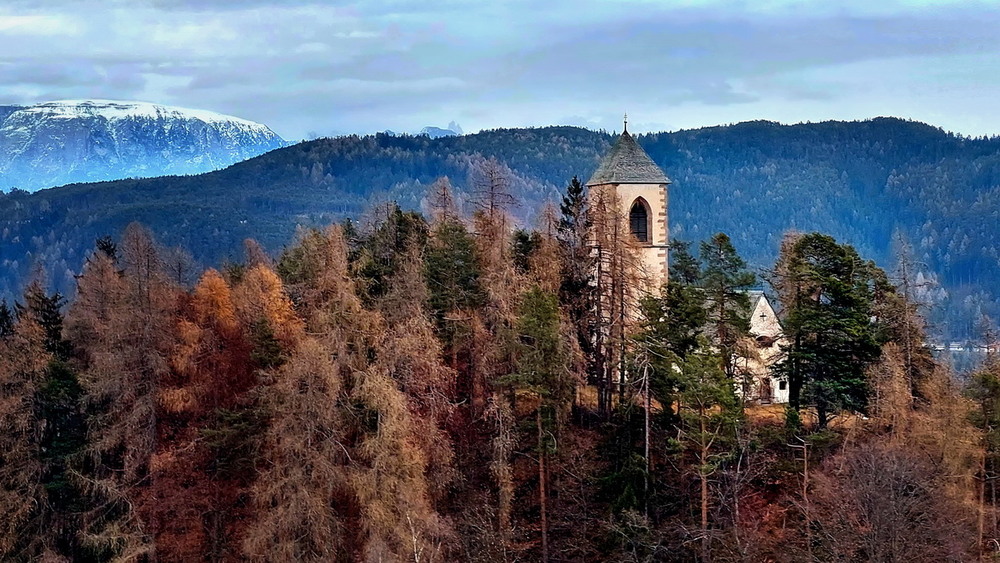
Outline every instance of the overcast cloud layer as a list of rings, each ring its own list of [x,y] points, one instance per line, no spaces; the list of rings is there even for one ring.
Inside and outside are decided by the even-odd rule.
[[[91,98],[137,100],[212,110],[263,122],[287,139],[379,130],[411,131],[456,120],[467,132],[485,128],[569,124],[620,131],[622,112],[630,113],[630,131],[669,130],[757,119],[791,122],[895,116],[920,120],[968,135],[1000,135],[1000,10],[988,3],[952,2],[797,2],[775,1],[459,1],[364,0],[355,3],[294,0],[87,0],[37,1],[5,0],[0,9],[0,104],[24,104],[50,100]]]

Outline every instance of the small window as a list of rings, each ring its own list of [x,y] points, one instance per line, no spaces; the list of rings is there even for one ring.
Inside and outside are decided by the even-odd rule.
[[[783,391],[786,390],[787,386],[787,382],[785,381],[779,381],[779,390]]]
[[[637,199],[634,203],[630,211],[629,217],[630,221],[630,229],[633,236],[640,242],[649,242],[649,222],[648,211],[643,201]]]

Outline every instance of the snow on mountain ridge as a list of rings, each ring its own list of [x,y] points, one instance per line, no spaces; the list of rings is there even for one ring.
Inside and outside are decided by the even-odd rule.
[[[25,106],[0,106],[0,191],[15,187],[32,190],[70,183],[177,174],[196,174],[224,167],[286,145],[284,140],[263,124],[204,110],[187,109],[144,102],[102,100],[61,100]]]
[[[236,123],[270,131],[265,125],[252,121],[206,110],[192,109],[145,102],[90,99],[86,100],[60,100],[19,107],[19,111],[42,114],[54,118],[75,118],[99,115],[109,119],[123,119],[131,117],[196,119],[208,123]]]

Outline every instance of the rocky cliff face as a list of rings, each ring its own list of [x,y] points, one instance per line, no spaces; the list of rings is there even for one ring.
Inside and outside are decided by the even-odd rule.
[[[30,191],[69,183],[167,175],[192,174],[215,170],[288,144],[267,127],[258,123],[210,112],[143,103],[93,100],[48,102],[27,106],[0,106],[0,189],[20,188]]]

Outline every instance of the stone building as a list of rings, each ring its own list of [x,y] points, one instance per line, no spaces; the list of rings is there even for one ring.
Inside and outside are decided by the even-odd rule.
[[[611,288],[610,293],[620,292],[619,307],[615,306],[616,295],[601,295],[598,313],[608,331],[599,338],[615,339],[615,329],[620,330],[617,340],[624,339],[624,325],[638,318],[634,306],[643,293],[657,292],[668,280],[669,256],[668,187],[671,181],[628,132],[627,126],[587,183],[592,209],[598,201],[609,201],[618,207],[616,215],[631,236],[630,243],[636,250],[638,264],[634,265],[638,287]],[[750,331],[751,338],[735,361],[740,381],[736,381],[737,392],[747,397],[749,401],[761,404],[788,403],[788,382],[771,377],[770,368],[779,358],[783,341],[782,329],[775,311],[762,291],[752,291],[750,295],[751,310]],[[607,373],[606,382],[619,382],[626,376],[622,370],[619,374]],[[613,350],[604,355],[622,365]],[[606,265],[612,262],[599,258],[598,262]]]
[[[771,376],[771,368],[781,357],[781,346],[787,345],[778,316],[763,291],[750,291],[750,339],[743,353],[737,356],[734,363],[737,372],[742,381],[737,387],[737,391],[744,395],[748,401],[760,404],[783,404],[788,402],[789,394],[787,381]]]
[[[671,182],[666,175],[653,161],[628,132],[626,127],[587,184],[591,201],[603,197],[616,202],[622,216],[628,218],[628,228],[638,248],[640,274],[653,291],[665,284],[668,278],[668,244],[669,240],[668,213],[668,186]]]

